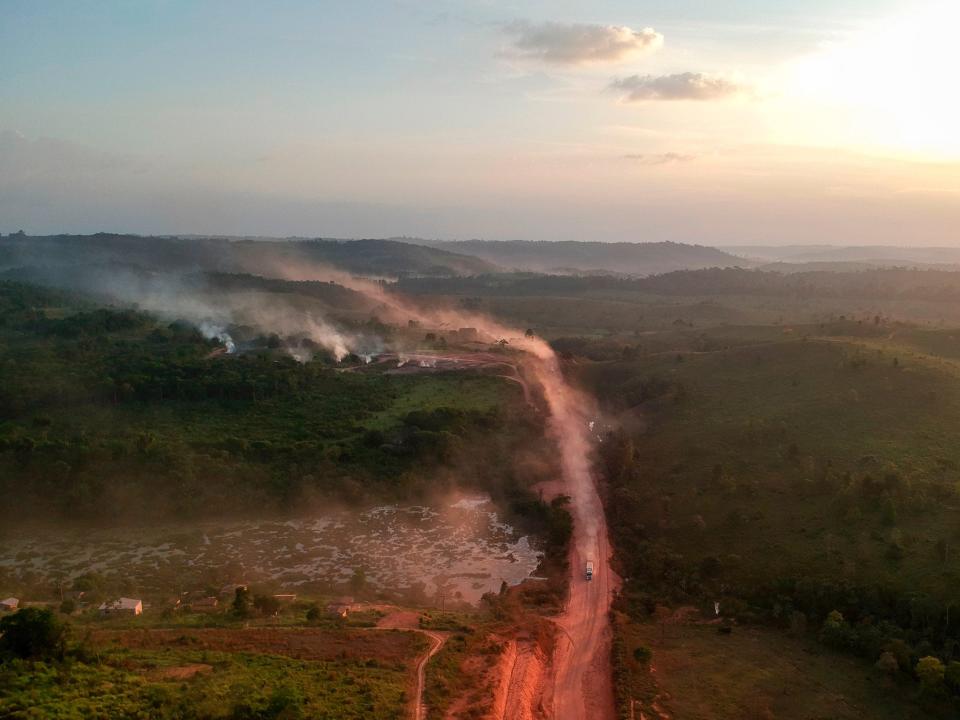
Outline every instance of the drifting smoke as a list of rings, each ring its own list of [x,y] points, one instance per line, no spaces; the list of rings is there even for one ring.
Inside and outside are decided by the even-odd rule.
[[[489,337],[506,339],[511,347],[524,353],[527,359],[521,362],[529,373],[541,386],[550,414],[550,431],[560,451],[561,468],[566,489],[576,507],[585,509],[582,520],[578,515],[584,546],[580,549],[586,556],[597,557],[598,519],[603,514],[593,483],[590,464],[591,446],[590,436],[593,408],[588,398],[571,387],[563,377],[556,354],[546,342],[536,337],[528,337],[518,329],[505,326],[487,317],[452,309],[421,308],[385,291],[381,284],[328,268],[307,265],[291,266],[277,264],[271,269],[289,280],[323,280],[337,282],[376,301],[396,320],[414,319],[424,326],[436,327],[449,326],[477,328],[480,333]],[[426,360],[436,365],[436,359],[399,355],[399,365]]]
[[[202,321],[196,325],[201,333],[206,337],[212,339],[216,339],[222,343],[225,347],[227,354],[234,354],[236,351],[236,345],[229,333],[224,329],[207,321]]]
[[[618,584],[609,567],[609,553],[603,507],[593,481],[590,462],[593,407],[588,399],[565,382],[556,354],[548,344],[483,317],[451,310],[423,309],[385,293],[379,284],[342,276],[339,280],[348,287],[376,299],[397,318],[413,318],[423,326],[443,327],[446,323],[477,328],[480,333],[507,340],[511,347],[523,352],[522,366],[540,384],[549,412],[549,431],[559,452],[562,493],[570,496],[574,525],[570,560],[576,574],[587,560],[597,564],[602,591],[589,594],[583,585],[572,585],[568,606],[558,621],[569,644],[556,651],[553,660],[553,716],[559,720],[582,720],[592,715],[584,702],[582,689],[591,668],[604,665],[609,654],[605,625],[610,606],[611,592]],[[533,707],[545,698],[537,699],[541,691],[532,686],[522,702]]]
[[[240,344],[231,328],[242,326],[266,335],[276,334],[282,337],[306,338],[315,346],[324,348],[339,362],[352,352],[372,355],[382,350],[382,340],[342,329],[312,306],[291,302],[291,296],[264,290],[222,287],[205,275],[197,273],[157,273],[122,267],[100,266],[81,268],[45,265],[35,279],[41,282],[106,297],[154,314],[168,321],[181,320],[194,325],[205,337],[219,340],[230,354],[238,352]],[[293,356],[302,361],[311,359],[313,351],[306,347],[287,348]]]

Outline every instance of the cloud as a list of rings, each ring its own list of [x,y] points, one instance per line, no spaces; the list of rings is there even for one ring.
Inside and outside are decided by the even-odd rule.
[[[671,152],[656,154],[625,154],[623,158],[637,163],[643,165],[660,165],[689,162],[696,159],[694,155],[689,155]]]
[[[700,101],[717,100],[737,95],[747,90],[742,84],[720,76],[701,73],[686,72],[678,74],[660,76],[646,75],[636,75],[614,80],[609,88],[623,93],[623,102],[638,102],[654,100],[696,100]]]
[[[524,22],[515,22],[506,27],[507,33],[516,36],[513,46],[513,52],[523,58],[561,65],[618,63],[642,53],[654,51],[663,45],[663,36],[651,28],[635,30],[625,26],[590,24],[566,24],[554,22],[535,24]]]

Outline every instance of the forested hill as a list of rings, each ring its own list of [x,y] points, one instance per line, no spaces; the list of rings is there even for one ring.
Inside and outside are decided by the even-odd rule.
[[[434,243],[435,247],[474,256],[507,268],[540,272],[574,271],[585,272],[605,272],[629,275],[647,275],[685,269],[744,266],[751,265],[750,261],[711,247],[670,242],[638,243],[573,242],[486,241],[471,240],[465,241]]]
[[[899,269],[868,270],[852,272],[830,272],[822,271],[786,274],[737,268],[711,268],[694,271],[679,271],[643,278],[628,279],[603,276],[565,276],[524,273],[491,275],[449,280],[442,278],[411,278],[402,280],[395,286],[406,293],[493,296],[528,296],[543,295],[566,296],[594,293],[647,293],[655,295],[699,296],[716,295],[750,295],[807,298],[816,297],[937,300],[960,300],[960,272],[933,270]]]
[[[19,233],[0,237],[0,270],[28,266],[57,267],[121,264],[146,268],[156,271],[212,270],[230,272],[251,272],[281,275],[284,269],[291,266],[302,268],[315,264],[335,267],[352,273],[392,277],[408,275],[469,275],[496,271],[496,266],[490,262],[441,249],[392,240],[337,240],[315,239],[260,240],[231,238],[144,236],[124,234],[30,236]]]
[[[366,367],[355,357],[339,362],[315,343],[276,334],[257,336],[251,327],[242,352],[226,354],[219,340],[205,338],[191,322],[171,321],[131,308],[97,306],[96,301],[69,292],[0,281],[0,495],[0,528],[31,518],[113,521],[182,519],[249,512],[288,511],[316,498],[358,502],[421,498],[429,492],[442,492],[453,475],[494,494],[515,492],[511,460],[519,447],[530,448],[543,433],[515,385],[501,378],[467,373],[393,376],[383,371],[389,366]],[[256,279],[226,275],[217,281],[249,287]],[[310,358],[297,362],[290,351],[294,346]],[[297,293],[325,289],[318,282]],[[272,284],[263,280],[259,292],[266,294]],[[470,469],[450,474],[453,467]]]

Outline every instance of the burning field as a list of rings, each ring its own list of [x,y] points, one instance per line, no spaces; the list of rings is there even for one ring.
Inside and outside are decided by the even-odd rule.
[[[171,526],[143,529],[26,535],[8,539],[0,552],[0,571],[20,583],[64,581],[88,573],[124,577],[146,592],[171,595],[198,585],[220,582],[268,582],[282,588],[330,591],[347,586],[368,585],[370,589],[432,601],[441,592],[446,602],[477,602],[483,593],[498,590],[502,582],[517,584],[536,570],[540,555],[532,540],[502,521],[486,496],[468,496],[432,505],[380,505],[359,513],[340,511],[282,521],[240,521],[185,527]]]

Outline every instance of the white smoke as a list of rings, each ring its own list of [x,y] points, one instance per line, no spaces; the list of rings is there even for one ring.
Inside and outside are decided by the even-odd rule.
[[[209,321],[205,320],[197,324],[198,329],[206,338],[216,339],[222,343],[225,347],[227,354],[235,354],[237,349],[234,340],[226,330],[220,326]]]

